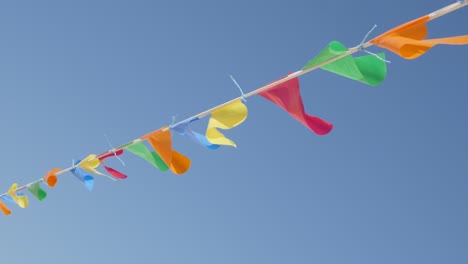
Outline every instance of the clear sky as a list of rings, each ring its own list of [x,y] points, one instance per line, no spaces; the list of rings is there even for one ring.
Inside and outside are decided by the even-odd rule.
[[[192,159],[192,168],[182,176],[159,172],[146,162],[129,154],[124,154],[125,167],[113,159],[107,163],[130,176],[127,180],[115,182],[97,176],[94,192],[90,192],[70,174],[63,175],[55,189],[44,187],[49,196],[41,203],[30,196],[31,204],[26,210],[9,203],[13,213],[8,217],[0,216],[0,263],[127,263],[202,264],[277,263],[357,264],[468,263],[468,191],[468,133],[467,46],[437,46],[419,59],[408,61],[388,52],[388,77],[380,86],[372,87],[323,71],[315,71],[300,78],[302,94],[307,112],[333,122],[335,128],[328,136],[317,136],[274,105],[259,97],[248,98],[249,117],[243,124],[225,134],[237,143],[238,148],[205,149],[177,135],[173,136],[174,148]],[[274,1],[147,1],[133,0],[29,1],[3,1],[0,5],[0,113],[2,142],[0,187],[5,191],[15,182],[24,184],[39,178],[54,167],[67,168],[73,160],[109,149],[104,134],[117,146],[170,123],[173,115],[178,121],[238,96],[239,92],[228,76],[233,75],[246,92],[299,69],[334,39],[350,47],[357,45],[372,26],[378,24],[372,38],[388,29],[453,3],[447,0],[427,1],[308,1],[304,0]],[[430,38],[467,34],[468,7],[429,23]],[[203,133],[207,120],[203,119],[193,127]]]

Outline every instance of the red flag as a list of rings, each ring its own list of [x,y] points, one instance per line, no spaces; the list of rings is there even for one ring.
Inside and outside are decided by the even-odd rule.
[[[122,149],[115,152],[112,152],[101,156],[100,154],[99,160],[102,166],[114,177],[120,179],[124,179],[128,177],[124,174],[112,168],[108,167],[104,165],[104,160],[107,158],[115,156],[119,156],[123,154],[123,149]]]
[[[324,135],[328,133],[332,130],[333,126],[332,124],[326,121],[314,116],[312,116],[306,113],[305,112],[302,99],[300,94],[299,85],[299,81],[297,77],[280,84],[279,84],[265,91],[259,93],[259,95],[267,99],[281,107],[297,120],[310,129],[319,135]]]

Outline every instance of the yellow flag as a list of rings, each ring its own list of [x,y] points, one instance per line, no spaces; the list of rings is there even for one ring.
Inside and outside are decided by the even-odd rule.
[[[29,205],[29,201],[27,196],[22,195],[18,196],[16,192],[16,191],[18,188],[18,184],[16,183],[14,183],[8,191],[7,193],[21,208],[25,208]]]
[[[98,175],[107,176],[107,175],[100,172],[95,169],[96,168],[100,165],[100,161],[99,160],[95,154],[92,154],[88,156],[79,163],[78,166],[79,167],[91,173],[97,174]]]
[[[227,145],[231,146],[236,147],[236,144],[232,141],[224,136],[221,132],[218,131],[218,128],[226,130],[227,129],[231,129],[242,123],[247,117],[248,110],[245,104],[244,105],[240,99],[234,102],[227,105],[217,110],[213,111],[207,127],[206,136],[209,142],[213,144],[223,145]]]

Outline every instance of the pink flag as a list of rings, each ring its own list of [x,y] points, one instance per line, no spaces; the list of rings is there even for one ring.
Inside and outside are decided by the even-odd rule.
[[[298,78],[294,78],[281,84],[279,84],[265,91],[258,93],[263,97],[278,105],[286,111],[297,120],[320,136],[329,133],[334,126],[326,121],[314,116],[312,116],[306,113],[305,112],[299,88],[299,82]]]

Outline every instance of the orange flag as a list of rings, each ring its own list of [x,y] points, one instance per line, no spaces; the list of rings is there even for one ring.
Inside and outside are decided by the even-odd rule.
[[[56,168],[55,168],[51,170],[45,175],[47,176],[44,176],[43,181],[50,187],[54,187],[56,185],[57,181],[57,177],[56,173],[61,171],[60,169]]]
[[[11,213],[10,209],[1,201],[0,202],[0,210],[4,213],[2,214],[8,215],[12,214]]]
[[[430,16],[425,16],[406,23],[394,28],[371,40],[370,42],[377,46],[387,49],[406,59],[414,59],[420,56],[437,44],[458,45],[464,45],[468,44],[468,35],[434,39],[425,39],[427,35],[427,27],[426,23],[430,20]]]
[[[143,140],[147,140],[153,148],[160,156],[170,169],[173,173],[179,175],[185,173],[190,167],[191,162],[190,159],[174,150],[172,148],[171,132],[166,126],[161,129],[153,132],[142,137]]]

